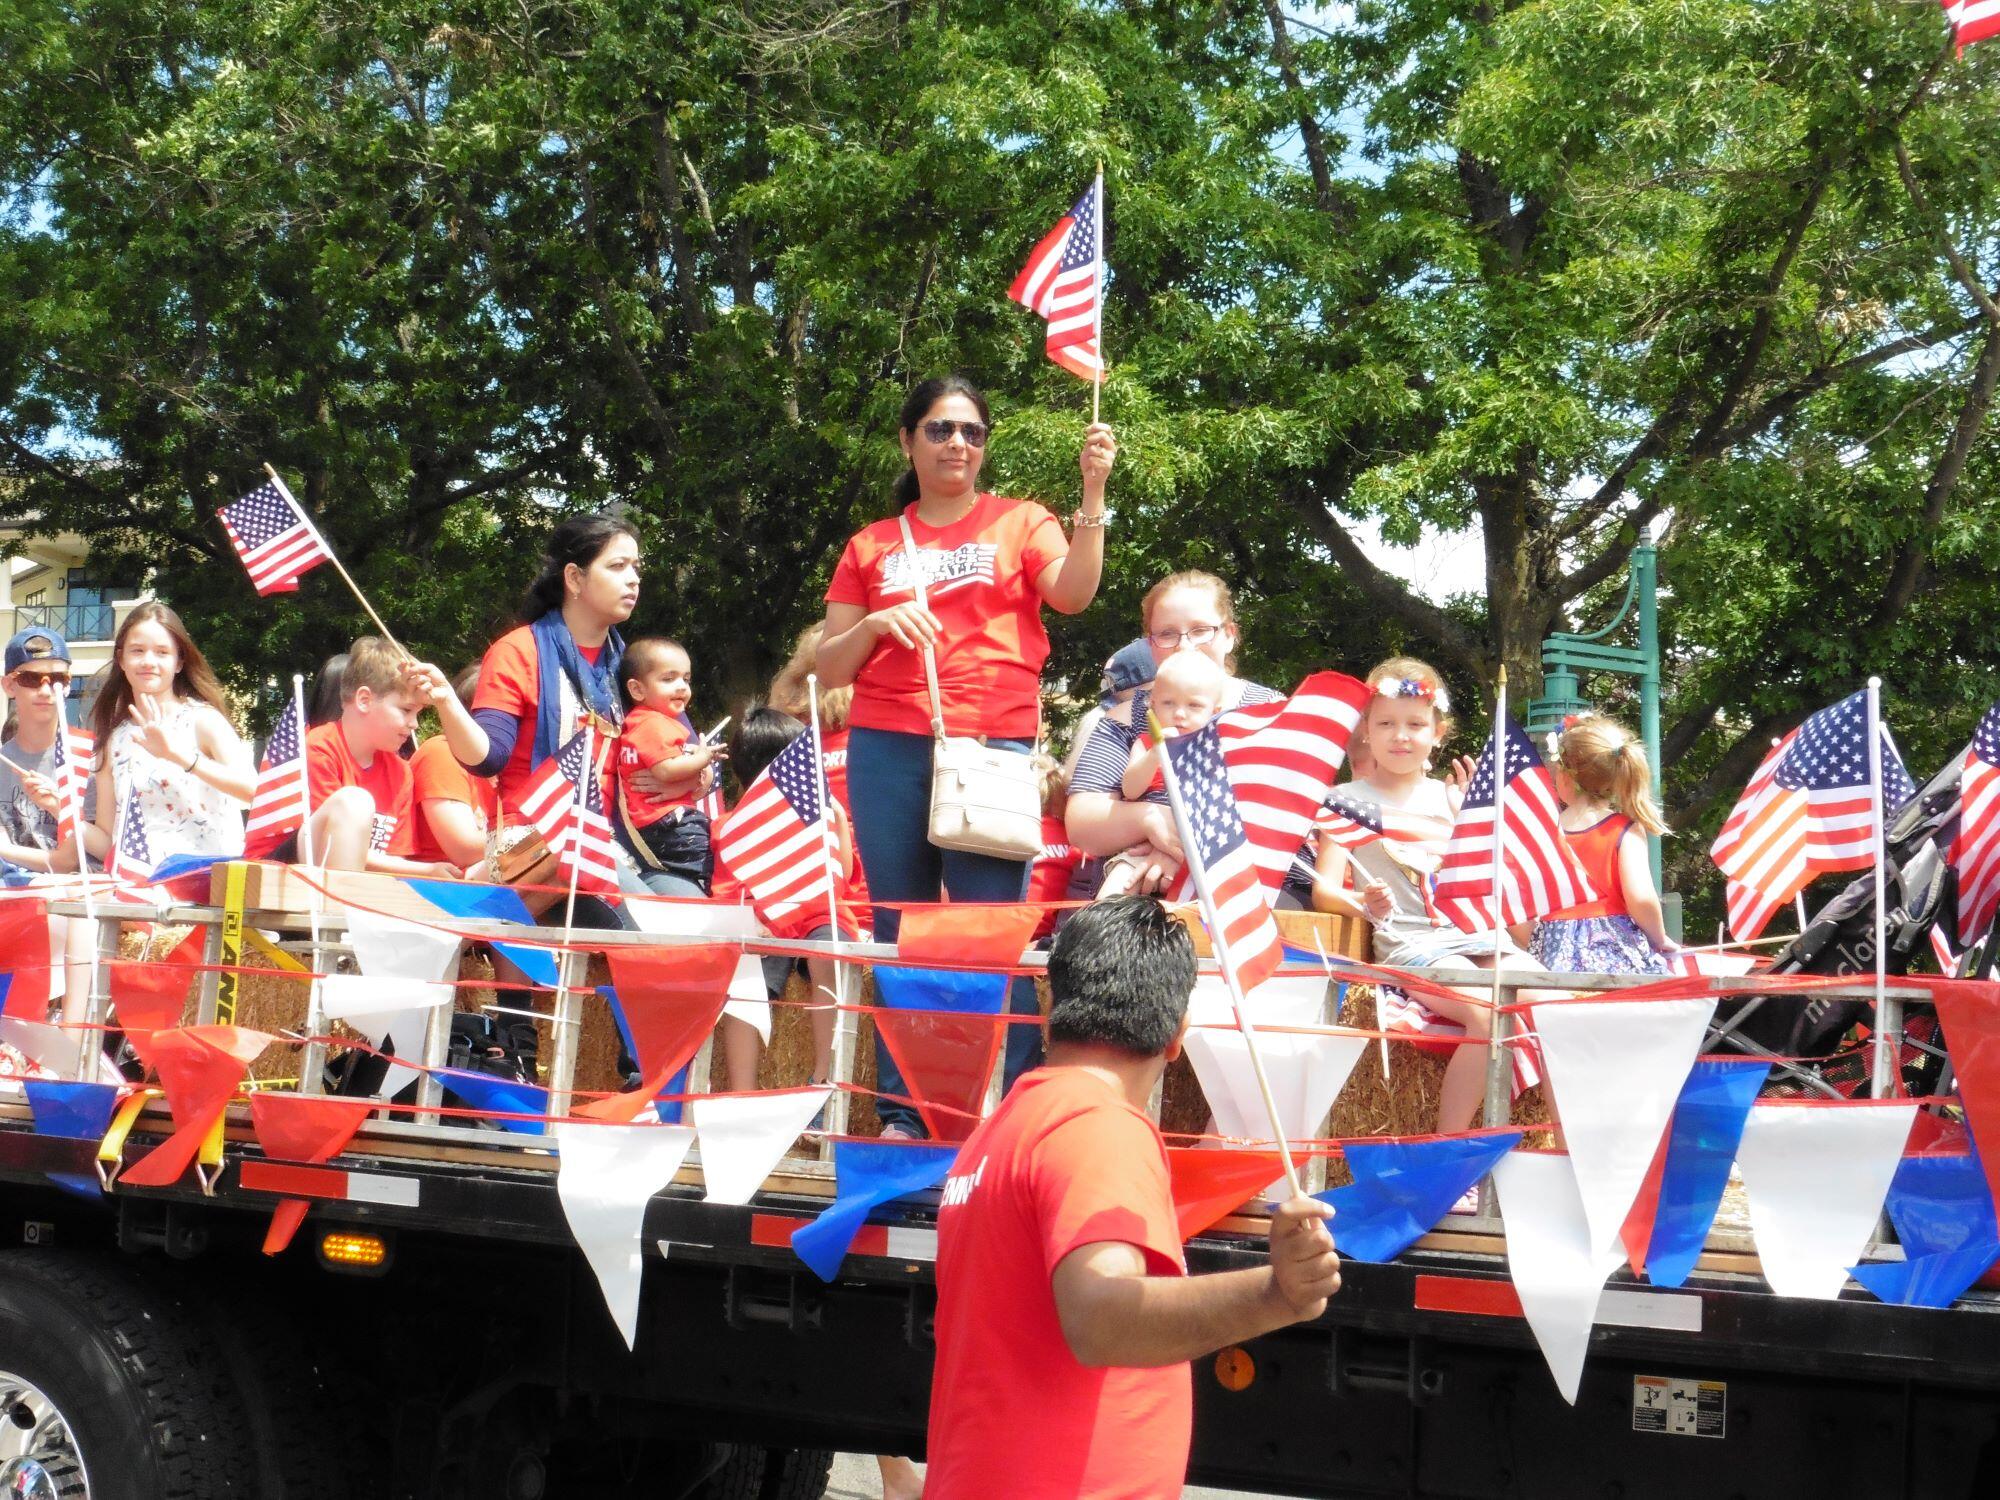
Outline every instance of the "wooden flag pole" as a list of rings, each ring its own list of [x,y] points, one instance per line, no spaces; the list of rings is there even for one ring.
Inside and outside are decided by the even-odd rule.
[[[1100,422],[1101,397],[1105,356],[1103,332],[1103,315],[1105,270],[1103,258],[1105,203],[1103,188],[1103,167],[1101,159],[1098,163],[1095,194],[1097,207],[1094,223],[1095,245],[1094,263],[1097,286],[1094,300],[1097,355],[1093,374],[1092,425]]]
[[[1888,995],[1886,987],[1886,823],[1883,790],[1883,737],[1880,714],[1881,678],[1872,676],[1867,680],[1865,726],[1872,822],[1874,918],[1874,1049],[1872,1073],[1872,1096],[1881,1100],[1900,1094],[1899,1057],[1902,1027],[1901,999]]]
[[[1492,1009],[1483,1124],[1506,1123],[1511,1066],[1506,1049],[1509,1014],[1503,1004],[1503,960],[1506,934],[1504,868],[1506,765],[1507,672],[1504,662],[1498,667],[1492,737],[1490,743],[1490,768],[1493,779],[1493,851],[1490,875],[1494,940],[1493,952]]]
[[[1154,736],[1161,744],[1160,764],[1168,798],[1179,829],[1200,907],[1209,929],[1211,944],[1230,996],[1239,1029],[1244,1038],[1253,1073],[1281,1159],[1288,1192],[1295,1198],[1306,1196],[1294,1164],[1276,1101],[1270,1086],[1237,970],[1228,955],[1227,941],[1208,882],[1208,875],[1197,854],[1191,823],[1165,744],[1165,736],[1157,718],[1148,710]]]
[[[380,633],[381,637],[397,652],[411,658],[411,653],[399,643],[363,594],[311,519],[297,502],[274,467],[267,462],[262,466],[273,484],[312,529],[328,559]]]

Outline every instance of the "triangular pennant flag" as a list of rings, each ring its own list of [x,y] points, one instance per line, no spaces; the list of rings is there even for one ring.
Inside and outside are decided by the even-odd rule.
[[[304,1095],[260,1090],[250,1096],[253,1131],[267,1158],[322,1165],[343,1150],[376,1107],[370,1100],[329,1096]]]
[[[1682,1286],[1700,1257],[1724,1193],[1745,1119],[1767,1077],[1770,1064],[1754,1060],[1701,1059],[1690,1072],[1671,1120],[1646,1259],[1646,1270],[1654,1285],[1671,1288]]]
[[[1313,1139],[1368,1043],[1369,1037],[1358,1033],[1259,1032],[1256,1044],[1287,1141]],[[1222,1135],[1247,1140],[1269,1140],[1270,1124],[1250,1059],[1248,1039],[1240,1031],[1205,1028],[1187,1033],[1184,1044]]]
[[[1541,1004],[1533,1007],[1533,1020],[1595,1250],[1609,1250],[1619,1244],[1619,1232],[1657,1150],[1673,1108],[1696,1057],[1717,1002],[1712,996],[1688,999]]]
[[[1931,992],[1952,1064],[1958,1093],[1983,1166],[1992,1200],[2000,1204],[2000,982],[1938,982]]]
[[[84,1044],[79,1036],[53,1024],[0,1014],[0,1043],[12,1048],[35,1065],[57,1075],[73,1075],[79,1070]]]
[[[996,1019],[1004,1009],[1009,978],[998,974],[882,966],[874,974],[878,1003],[873,1019],[932,1137],[946,1141],[963,1141],[979,1121],[1005,1023]],[[897,1011],[930,1012],[900,1016]]]
[[[1942,1254],[2000,1238],[2000,1228],[1977,1153],[1907,1157],[1899,1164],[1884,1205],[1906,1254],[1917,1256]]]
[[[276,1037],[263,1032],[230,1025],[206,1025],[154,1032],[151,1052],[176,1128],[169,1137],[145,1156],[122,1170],[120,1181],[133,1186],[168,1186],[177,1181],[195,1157],[210,1129],[222,1118],[234,1093],[243,1083],[248,1067]]]
[[[765,1094],[704,1097],[693,1101],[688,1112],[698,1136],[706,1201],[741,1205],[749,1201],[831,1095],[831,1089],[823,1087]]]
[[[1525,1314],[1564,1401],[1575,1405],[1589,1340],[1606,1278],[1622,1257],[1616,1249],[1595,1249],[1570,1160],[1562,1155],[1514,1151],[1493,1165],[1492,1175],[1504,1218],[1509,1271]]]
[[[1257,1150],[1169,1147],[1167,1153],[1171,1186],[1179,1232],[1184,1241],[1210,1228],[1283,1175],[1283,1156],[1274,1150]]]
[[[543,1118],[508,1118],[515,1115],[547,1116],[550,1090],[537,1085],[487,1074],[453,1069],[432,1069],[432,1074],[450,1094],[457,1096],[464,1108],[493,1112],[495,1125],[514,1133],[541,1135],[547,1131],[547,1121]]]
[[[745,905],[685,899],[627,900],[625,907],[640,931],[663,935],[748,939],[765,935],[752,907]]]
[[[185,965],[169,961],[141,962],[114,960],[109,963],[109,980],[115,1019],[128,1035],[149,1033],[181,1025],[196,974]]]
[[[27,1079],[24,1084],[36,1132],[43,1136],[99,1142],[107,1131],[124,1090],[118,1084],[46,1079]]]
[[[1380,1263],[1394,1260],[1438,1223],[1464,1193],[1488,1174],[1494,1163],[1519,1143],[1521,1131],[1490,1135],[1405,1142],[1363,1142],[1347,1145],[1344,1155],[1354,1178],[1352,1184],[1316,1195],[1337,1209],[1332,1227],[1341,1256],[1348,1259]]]
[[[967,904],[914,907],[901,916],[897,941],[898,956],[912,964],[1004,969],[1014,967],[1033,938],[1041,913],[1038,907]]]
[[[419,1057],[431,1012],[452,1002],[455,989],[449,984],[404,978],[375,978],[365,975],[327,975],[320,980],[322,1014],[326,1021],[341,1021],[366,1038],[372,1048],[404,1057]],[[416,1069],[399,1063],[390,1063],[372,1096],[379,1099],[394,1098],[405,1086],[419,1076]]]
[[[1619,1236],[1629,1268],[1635,1278],[1643,1276],[1656,1220],[1669,1145],[1669,1135],[1663,1133],[1635,1198],[1620,1228]]]
[[[361,974],[373,978],[389,978],[434,982],[454,976],[461,940],[457,935],[409,921],[345,906],[346,938]]]
[[[559,1155],[558,1196],[572,1234],[595,1274],[609,1313],[629,1349],[635,1349],[643,1269],[642,1233],[646,1207],[674,1178],[695,1139],[695,1131],[687,1127],[558,1123],[553,1129]]]
[[[1325,1017],[1329,980],[1323,973],[1302,975],[1275,975],[1258,984],[1246,998],[1246,1013],[1254,1027],[1300,1027],[1318,1025]],[[1187,1018],[1190,1029],[1207,1027],[1233,1027],[1238,1023],[1226,981],[1220,975],[1199,975],[1189,1001]]]
[[[450,916],[535,926],[534,918],[517,892],[509,887],[476,882],[457,883],[438,880],[406,879],[404,883],[415,893]],[[534,983],[551,987],[558,983],[558,962],[555,950],[526,944],[504,943],[488,938],[487,944],[521,970]]]
[[[36,1022],[47,1021],[54,960],[47,904],[38,898],[8,897],[0,902],[0,961],[7,963],[10,980],[0,1004],[6,1015]]]
[[[104,1197],[104,1188],[99,1178],[93,1173],[82,1173],[51,1171],[44,1173],[53,1186],[72,1195],[95,1203]]]
[[[1764,1278],[1779,1295],[1831,1300],[1838,1298],[1850,1265],[1858,1261],[1878,1221],[1916,1110],[1914,1102],[1825,1105],[1759,1105],[1750,1110],[1737,1151],[1737,1163],[1746,1188],[1753,1231]]]
[[[162,885],[207,871],[213,866],[235,856],[177,853],[166,856],[154,867],[149,878],[152,885]]]
[[[641,1091],[650,1098],[671,1076],[692,1059],[715,1026],[725,1003],[727,986],[740,954],[733,945],[715,944],[649,948],[611,948],[607,955],[612,979],[646,1086]]]
[[[1849,1274],[1883,1303],[1930,1308],[1949,1308],[2000,1256],[2000,1237],[1950,1251],[1912,1257],[1900,1262],[1866,1263],[1850,1267]]]
[[[835,1201],[812,1221],[792,1233],[791,1245],[802,1261],[824,1281],[832,1281],[871,1210],[942,1183],[956,1156],[956,1147],[869,1141],[841,1141],[834,1147],[837,1193]]]

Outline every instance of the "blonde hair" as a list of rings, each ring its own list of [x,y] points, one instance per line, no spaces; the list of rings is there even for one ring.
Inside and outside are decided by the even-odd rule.
[[[810,701],[806,678],[815,671],[815,657],[823,632],[823,623],[816,623],[803,630],[797,638],[791,657],[773,678],[768,693],[769,705],[804,721],[808,716]],[[850,686],[838,688],[820,687],[818,694],[819,723],[822,732],[836,733],[848,727],[853,691]]]
[[[1141,609],[1142,631],[1150,635],[1152,614],[1159,603],[1167,594],[1182,588],[1204,589],[1210,593],[1221,624],[1240,642],[1241,630],[1237,617],[1233,594],[1228,585],[1217,575],[1203,570],[1184,570],[1169,575],[1155,583],[1143,597]],[[1233,651],[1224,659],[1225,670],[1234,673],[1235,659]]]
[[[1204,691],[1216,694],[1219,708],[1221,694],[1226,688],[1228,674],[1211,658],[1197,651],[1175,652],[1156,672],[1152,691],[1156,697],[1163,685],[1180,692],[1195,692]]]
[[[1434,666],[1414,657],[1400,656],[1387,659],[1375,666],[1367,675],[1366,685],[1376,697],[1422,697],[1430,700],[1440,742],[1450,735],[1454,722],[1450,714],[1449,692],[1442,676]],[[1384,692],[1385,685],[1393,690]]]
[[[1066,803],[1067,781],[1063,764],[1045,751],[1038,749],[1032,754],[1031,763],[1039,779],[1042,812],[1044,816],[1059,816]]]
[[[341,699],[343,704],[352,702],[363,687],[379,696],[395,691],[403,685],[405,656],[378,636],[368,635],[357,638],[349,648],[341,676]]]
[[[1576,718],[1562,732],[1558,741],[1558,761],[1582,792],[1608,803],[1649,834],[1664,835],[1669,831],[1651,792],[1651,771],[1642,746],[1624,726],[1605,716],[1593,714]]]

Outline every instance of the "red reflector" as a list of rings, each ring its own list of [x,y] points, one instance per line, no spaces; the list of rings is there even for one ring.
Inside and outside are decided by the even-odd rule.
[[[1419,1274],[1415,1280],[1414,1305],[1417,1310],[1518,1318],[1525,1316],[1518,1295],[1511,1282]]]
[[[754,1213],[751,1218],[750,1241],[752,1245],[763,1247],[789,1249],[792,1233],[811,1221],[805,1217],[763,1213]]]

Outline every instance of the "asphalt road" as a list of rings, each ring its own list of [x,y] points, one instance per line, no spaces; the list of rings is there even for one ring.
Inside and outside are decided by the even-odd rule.
[[[826,1492],[827,1500],[881,1500],[879,1477],[874,1458],[863,1455],[843,1454],[836,1457],[830,1485]],[[1183,1491],[1183,1500],[1264,1500],[1247,1493],[1206,1488],[1191,1487]]]

